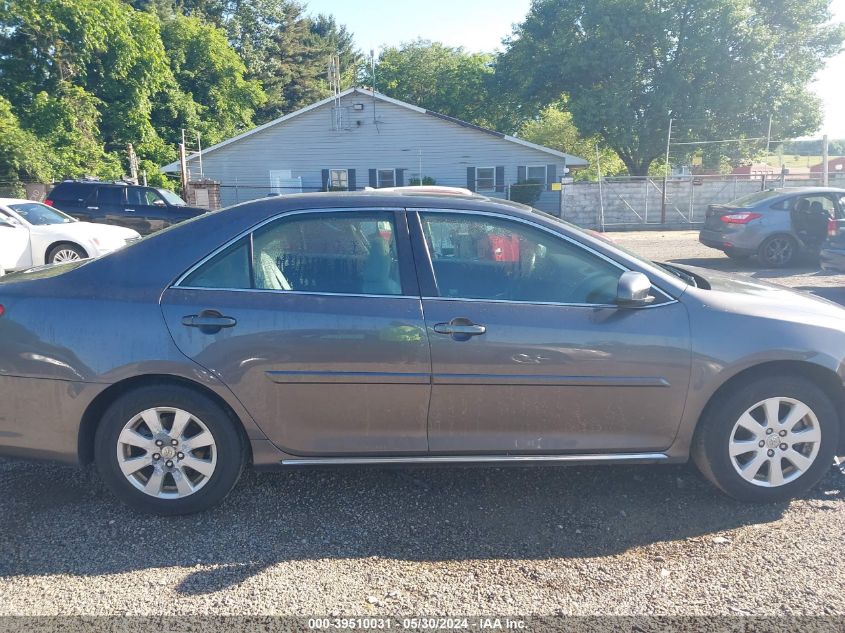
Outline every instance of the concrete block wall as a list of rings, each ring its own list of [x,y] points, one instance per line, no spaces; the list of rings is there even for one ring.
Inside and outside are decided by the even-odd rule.
[[[658,179],[628,179],[616,181],[594,182],[581,182],[565,186],[562,193],[562,200],[553,205],[547,201],[546,206],[560,207],[562,218],[577,225],[592,228],[601,227],[602,206],[605,226],[648,224],[661,224],[662,181]],[[763,183],[759,180],[735,179],[687,179],[670,180],[667,184],[667,225],[688,224],[698,224],[704,221],[708,205],[726,203],[748,194],[761,190]],[[786,186],[818,186],[821,182],[817,180],[786,181]],[[768,181],[766,188],[780,186],[780,181]],[[557,215],[559,210],[543,209]]]

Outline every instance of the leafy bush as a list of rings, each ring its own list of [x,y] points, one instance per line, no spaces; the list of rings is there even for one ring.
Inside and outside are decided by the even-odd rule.
[[[538,200],[544,188],[544,185],[533,181],[522,181],[510,187],[510,200],[530,206],[534,206]]]

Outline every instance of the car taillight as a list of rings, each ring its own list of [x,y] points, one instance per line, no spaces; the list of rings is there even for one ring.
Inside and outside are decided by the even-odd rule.
[[[2,304],[0,304],[0,317],[2,317],[5,313],[6,310],[4,305]]]
[[[758,213],[748,212],[741,212],[737,213],[733,213],[721,216],[720,218],[722,222],[729,224],[746,224],[753,220],[760,218],[762,215]]]
[[[52,200],[48,198],[44,200],[44,204],[52,207],[54,204]]]
[[[828,237],[836,237],[839,233],[839,229],[837,220],[833,219],[828,221],[827,232]]]

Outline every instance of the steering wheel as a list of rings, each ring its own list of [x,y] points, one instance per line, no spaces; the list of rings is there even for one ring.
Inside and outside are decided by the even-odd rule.
[[[596,293],[603,293],[606,288],[610,291],[610,296],[615,296],[616,292],[615,289],[619,279],[606,271],[598,271],[589,275],[575,286],[570,294],[570,303],[594,303],[591,299]],[[603,283],[595,283],[599,278],[604,278]]]

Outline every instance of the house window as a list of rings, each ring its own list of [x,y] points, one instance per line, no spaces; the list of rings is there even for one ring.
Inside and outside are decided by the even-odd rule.
[[[525,166],[526,182],[541,184],[545,185],[547,181],[547,166],[543,165],[537,166]]]
[[[332,169],[330,172],[330,177],[329,186],[331,191],[345,191],[349,189],[348,170],[344,169]]]
[[[377,172],[377,187],[380,188],[395,187],[395,169],[379,169]]]
[[[478,167],[476,170],[476,191],[481,192],[488,192],[495,191],[495,167]]]

